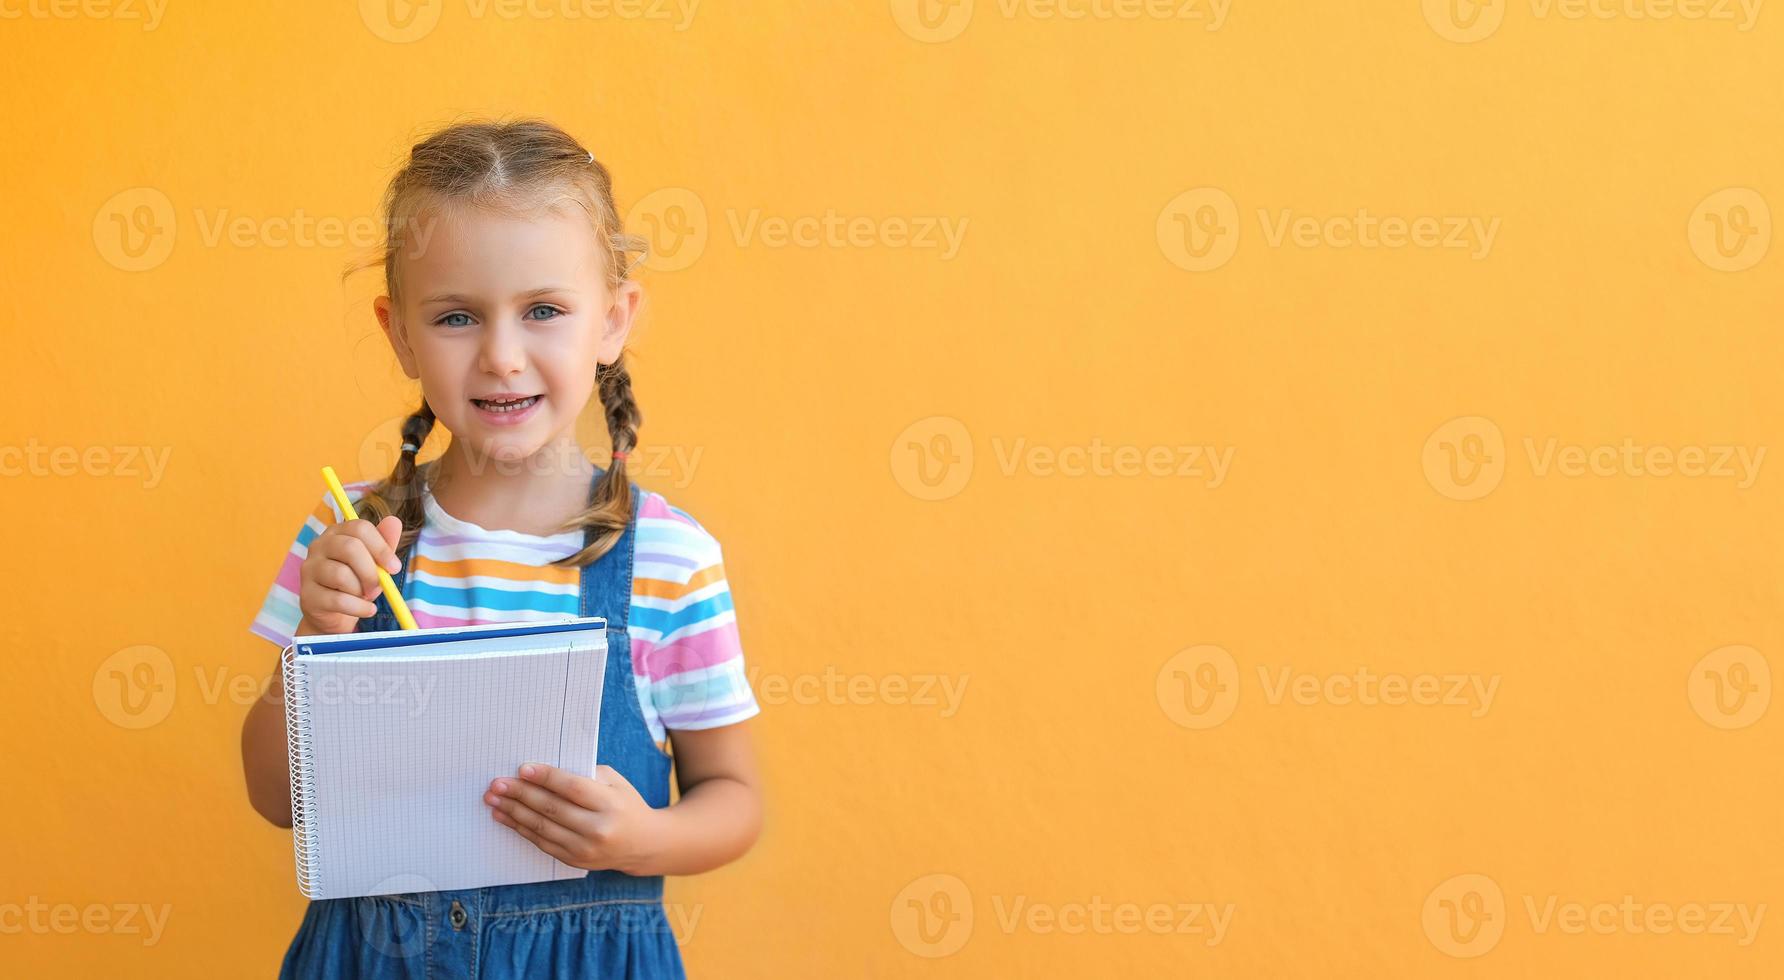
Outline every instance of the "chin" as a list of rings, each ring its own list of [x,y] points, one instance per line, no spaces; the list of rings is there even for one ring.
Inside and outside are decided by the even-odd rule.
[[[534,441],[499,436],[473,441],[472,457],[501,466],[506,471],[532,458],[542,447]]]
[[[522,443],[506,440],[493,440],[486,445],[485,453],[497,462],[522,462],[532,457],[541,447],[532,443]]]

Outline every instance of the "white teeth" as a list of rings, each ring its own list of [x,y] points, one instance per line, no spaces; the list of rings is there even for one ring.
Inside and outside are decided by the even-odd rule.
[[[488,411],[499,413],[504,413],[522,410],[529,407],[541,397],[536,395],[524,398],[497,402],[483,399],[472,399],[478,406]]]

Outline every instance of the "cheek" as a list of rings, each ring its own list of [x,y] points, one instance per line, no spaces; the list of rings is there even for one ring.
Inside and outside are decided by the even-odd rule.
[[[565,392],[592,392],[598,368],[598,351],[596,331],[582,332],[573,342],[562,344],[555,351],[543,352],[534,361],[537,368],[553,388]]]
[[[579,411],[590,401],[594,400],[595,371],[594,362],[591,357],[586,367],[578,363],[557,363],[543,368],[541,373],[561,408],[566,411]]]
[[[438,357],[431,357],[426,354],[419,354],[417,360],[419,379],[424,389],[431,394],[439,397],[454,396],[463,388],[463,369]]]

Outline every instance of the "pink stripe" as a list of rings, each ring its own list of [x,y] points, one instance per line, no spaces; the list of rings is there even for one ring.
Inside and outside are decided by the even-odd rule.
[[[294,553],[288,552],[275,581],[277,585],[284,587],[295,597],[301,593],[301,567],[304,560]]]
[[[671,518],[675,516],[669,509],[665,499],[659,494],[646,492],[641,499],[639,507],[639,518]]]
[[[418,628],[435,628],[483,625],[484,622],[470,619],[440,616],[412,608],[412,612]]]
[[[741,646],[735,622],[726,622],[712,629],[679,638],[667,646],[658,647],[646,640],[633,638],[632,643],[633,674],[647,676],[654,683],[675,675],[716,666],[742,657]]]

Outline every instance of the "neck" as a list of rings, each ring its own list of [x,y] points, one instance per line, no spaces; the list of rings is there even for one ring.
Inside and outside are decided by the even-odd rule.
[[[587,506],[589,489],[596,470],[571,432],[523,459],[498,461],[455,438],[433,467],[435,474],[430,487],[442,507],[454,516],[491,529],[507,529],[536,534],[550,533]]]

